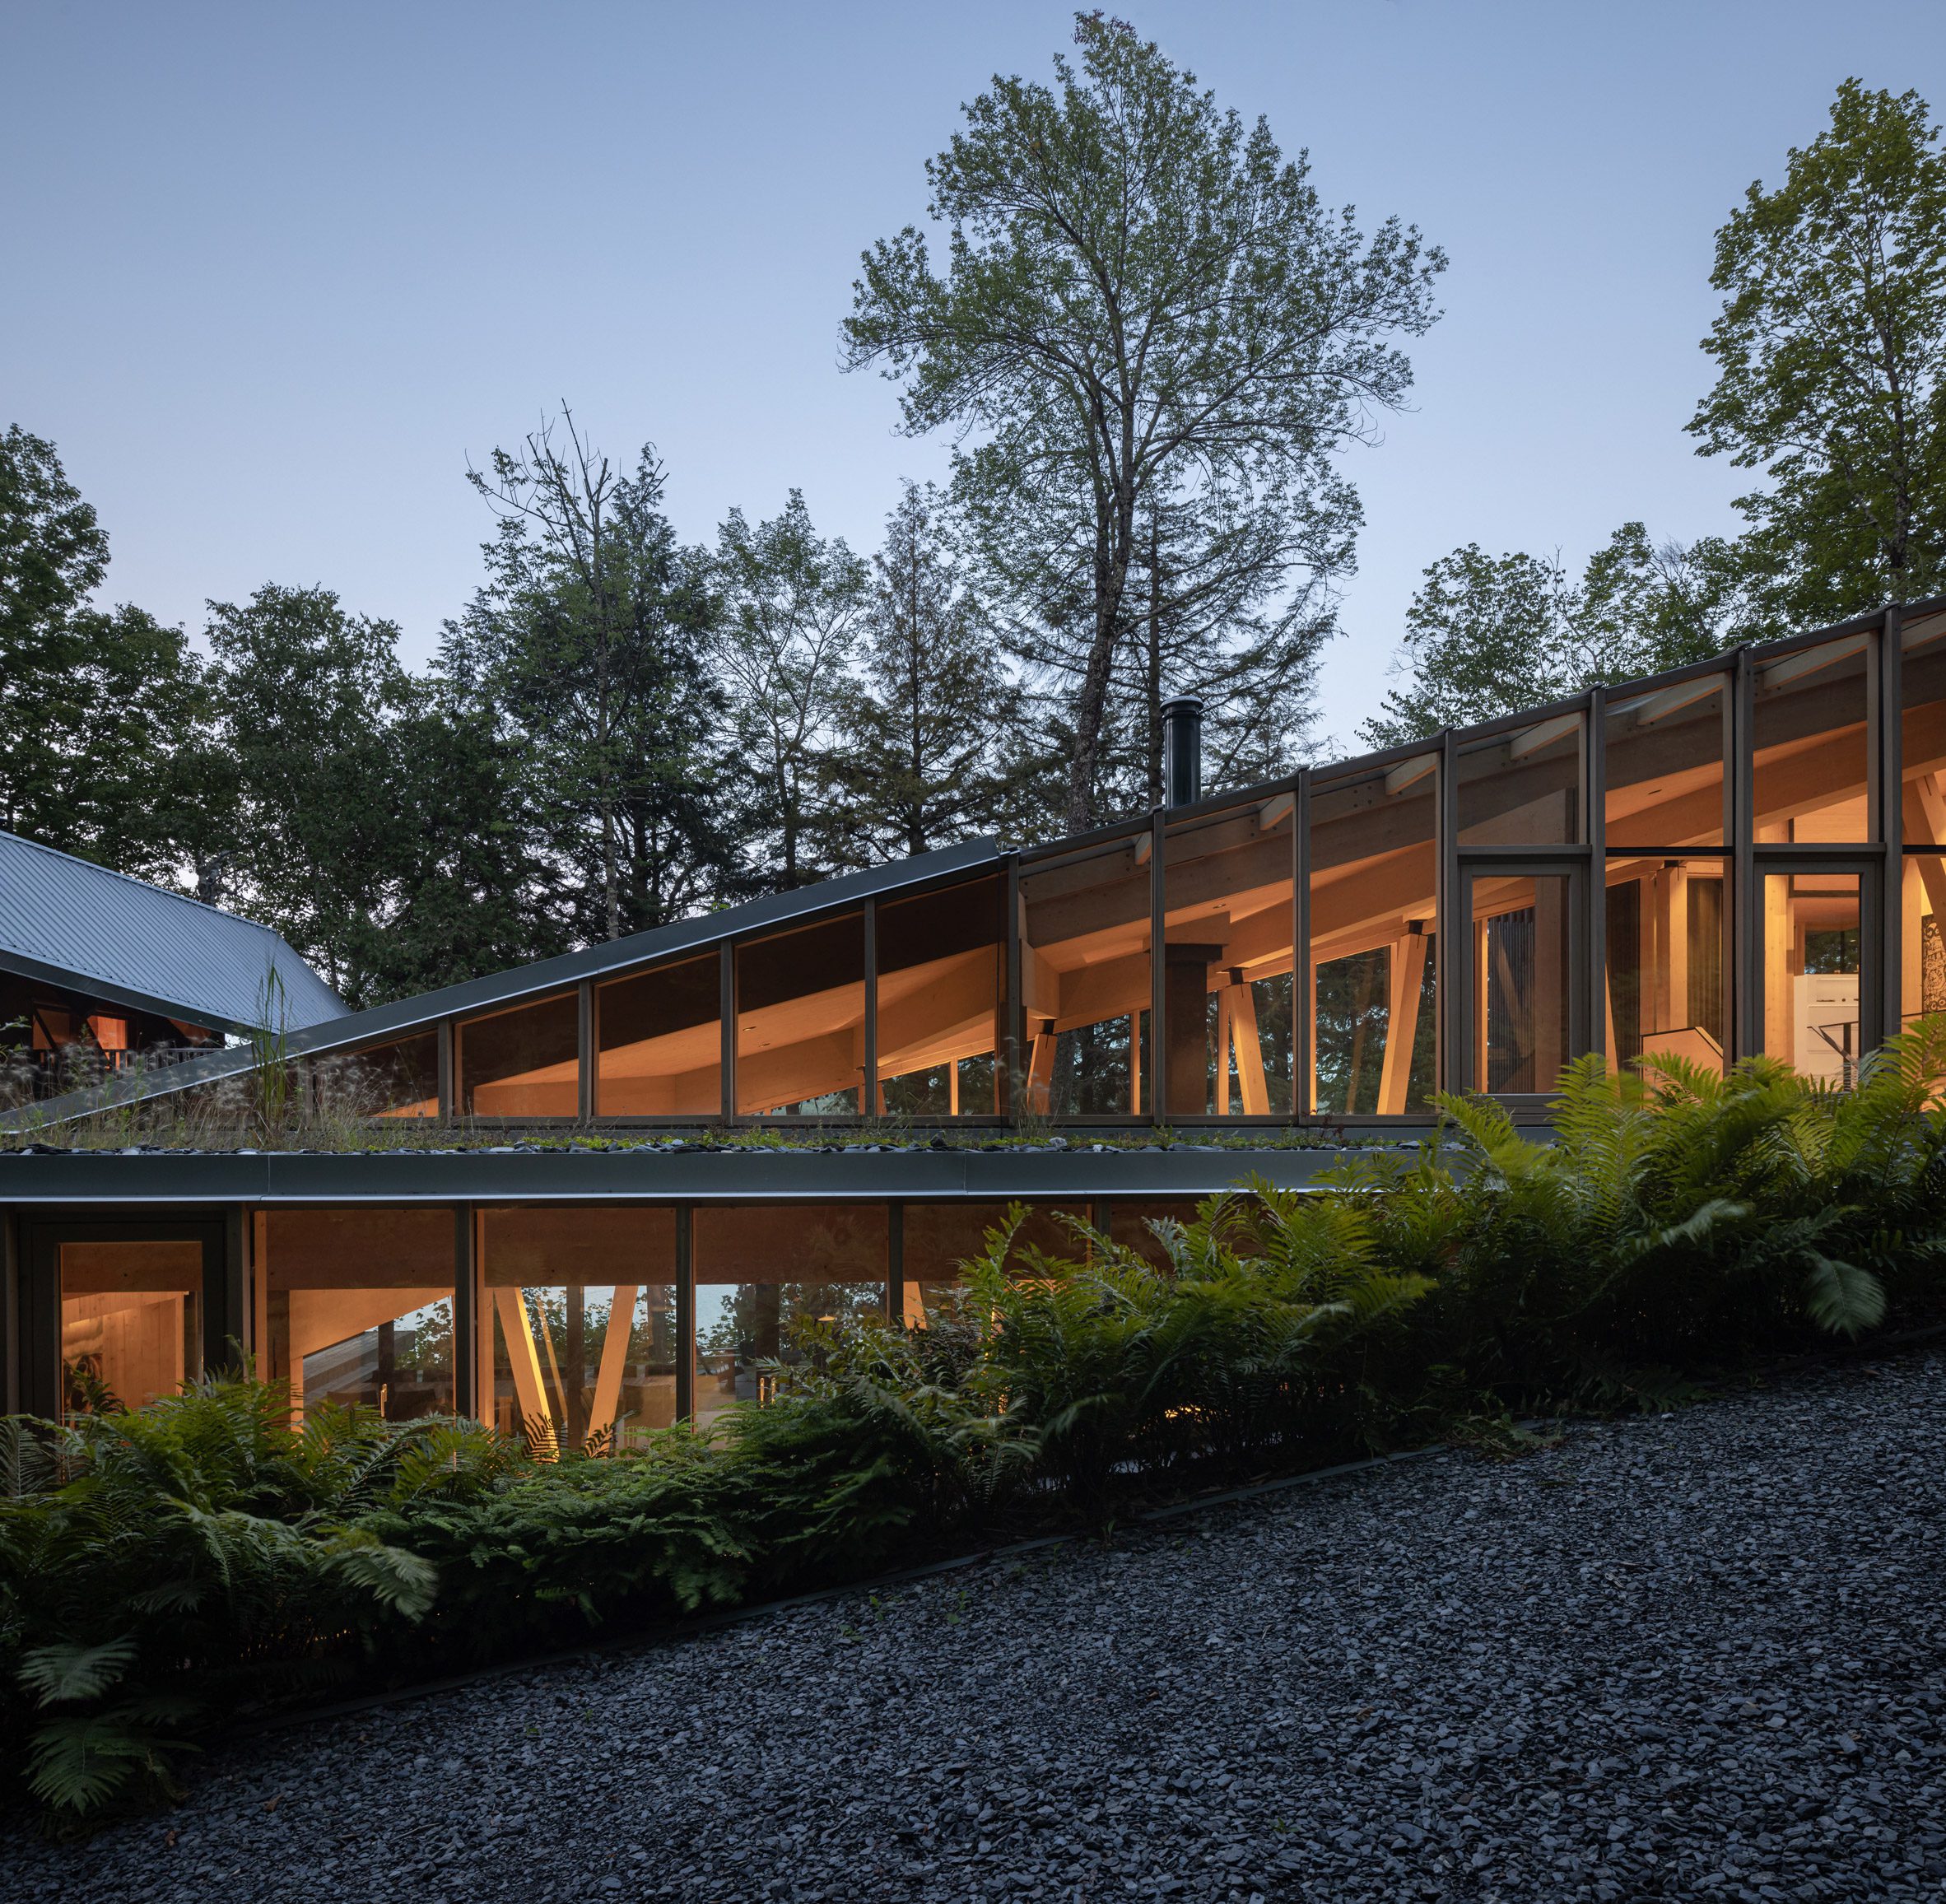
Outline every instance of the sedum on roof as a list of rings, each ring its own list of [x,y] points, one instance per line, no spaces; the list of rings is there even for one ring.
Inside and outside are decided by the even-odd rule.
[[[346,1003],[277,933],[265,926],[9,833],[0,832],[0,969],[138,1009],[213,1028],[241,1031],[263,1022],[271,972],[281,981],[282,1019],[292,1030],[312,1027],[347,1015]]]

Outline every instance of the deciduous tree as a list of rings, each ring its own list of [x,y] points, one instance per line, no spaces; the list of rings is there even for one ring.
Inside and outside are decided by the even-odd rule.
[[[928,167],[931,217],[948,232],[946,273],[935,270],[926,236],[912,226],[868,251],[844,336],[848,363],[902,379],[904,422],[914,434],[949,424],[977,439],[956,453],[954,486],[1027,654],[1061,669],[1069,745],[1066,820],[1078,828],[1096,816],[1118,653],[1141,626],[1129,594],[1148,505],[1194,496],[1212,533],[1251,551],[1264,600],[1288,576],[1343,570],[1350,563],[1357,502],[1332,460],[1342,444],[1372,436],[1379,414],[1404,402],[1411,370],[1398,342],[1433,321],[1430,282],[1444,260],[1394,218],[1365,238],[1350,212],[1329,212],[1310,180],[1306,156],[1287,163],[1262,120],[1250,129],[1123,22],[1094,13],[1078,16],[1078,67],[1057,58],[1054,87],[1001,77],[966,109],[966,127]]]
[[[1750,526],[1747,552],[1778,632],[1844,618],[1888,598],[1916,599],[1946,589],[1946,156],[1924,101],[1913,91],[1895,95],[1848,79],[1839,87],[1828,128],[1805,148],[1789,152],[1784,183],[1768,191],[1757,181],[1718,235],[1711,282],[1726,301],[1702,347],[1717,365],[1718,380],[1688,426],[1705,454],[1727,454],[1737,467],[1762,470],[1769,483],[1739,500]]]

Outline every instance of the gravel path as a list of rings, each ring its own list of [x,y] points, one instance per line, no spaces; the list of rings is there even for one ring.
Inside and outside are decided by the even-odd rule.
[[[1340,1478],[1079,1548],[786,1613],[687,1643],[519,1677],[351,1720],[275,1734],[213,1756],[182,1808],[65,1850],[0,1840],[0,1890],[7,1897],[563,1904],[577,1900],[1253,1899],[1283,1901],[1946,1898],[1946,1628],[1941,1622],[1946,1368],[1923,1354],[1655,1418],[1576,1431],[1560,1450],[1500,1467],[1450,1454]]]

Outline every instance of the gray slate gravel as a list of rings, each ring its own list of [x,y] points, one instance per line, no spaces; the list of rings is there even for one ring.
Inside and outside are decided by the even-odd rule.
[[[184,1806],[68,1849],[0,1840],[0,1892],[14,1899],[517,1901],[1108,1899],[1601,1901],[1946,1898],[1946,1632],[1942,1631],[1946,1369],[1925,1355],[1827,1374],[1663,1418],[1576,1430],[1562,1449],[1500,1467],[1451,1454],[1327,1481],[1085,1546],[779,1613],[687,1641],[505,1678],[429,1700],[258,1739],[212,1755]]]

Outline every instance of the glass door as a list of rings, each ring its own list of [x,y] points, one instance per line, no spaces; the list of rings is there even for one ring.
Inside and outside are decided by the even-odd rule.
[[[1585,971],[1585,868],[1578,862],[1469,862],[1462,863],[1464,976],[1460,1057],[1462,1088],[1537,1107],[1554,1093],[1563,1066],[1587,1049]]]
[[[1780,861],[1765,855],[1757,865],[1762,986],[1762,1049],[1806,1078],[1846,1087],[1855,1083],[1860,1058],[1878,1039],[1879,999],[1872,975],[1878,971],[1878,868],[1866,862]]]
[[[225,1335],[235,1332],[221,1315],[223,1227],[220,1222],[83,1222],[31,1221],[26,1225],[26,1365],[23,1372],[23,1401],[30,1413],[59,1419],[133,1409],[175,1392],[220,1357]]]

